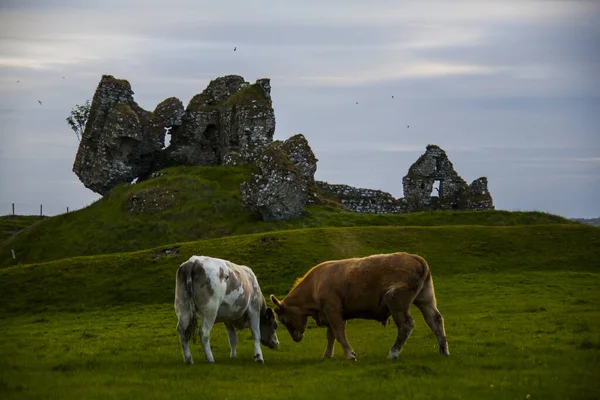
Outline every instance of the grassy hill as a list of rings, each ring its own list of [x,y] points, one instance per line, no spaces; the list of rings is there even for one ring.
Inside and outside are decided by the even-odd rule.
[[[436,276],[486,272],[559,271],[600,272],[600,229],[583,225],[555,224],[511,227],[465,226],[416,227],[373,227],[305,229],[236,236],[178,244],[137,252],[71,258],[39,264],[9,267],[0,270],[0,312],[47,311],[78,311],[89,308],[101,308],[130,303],[158,304],[172,302],[175,268],[192,255],[209,255],[248,265],[255,270],[265,292],[284,293],[291,283],[311,266],[325,260],[399,251],[413,252],[422,255],[429,261]],[[164,249],[175,249],[179,254],[169,255]]]
[[[44,219],[49,218],[44,216],[28,215],[6,215],[4,216],[0,216],[0,243],[1,243],[26,228]]]
[[[389,215],[357,214],[331,206],[309,206],[305,216],[292,220],[272,222],[261,222],[245,208],[240,199],[239,184],[250,176],[251,170],[247,167],[221,167],[177,167],[164,170],[162,176],[133,185],[122,185],[112,190],[110,194],[84,209],[43,220],[0,242],[0,267],[86,255],[126,252],[151,248],[164,244],[262,232],[317,227],[476,225],[501,226],[540,224],[577,224],[576,222],[546,213],[493,211],[473,212],[435,212]],[[0,217],[0,224],[7,224],[7,217]],[[16,252],[16,261],[11,258],[11,248]]]
[[[8,399],[69,398],[143,398],[148,399],[245,397],[267,399],[291,398],[324,399],[397,397],[399,392],[406,399],[512,399],[516,398],[573,399],[599,398],[597,374],[600,369],[600,292],[600,229],[579,224],[547,224],[523,226],[390,226],[298,229],[195,241],[134,252],[69,258],[45,263],[8,267],[0,270],[0,397]],[[221,324],[213,330],[211,342],[217,365],[204,364],[200,344],[191,345],[196,365],[184,366],[175,329],[176,321],[173,306],[175,269],[192,254],[212,255],[252,266],[265,294],[285,295],[295,279],[319,261],[401,250],[423,255],[431,266],[439,308],[445,319],[451,355],[444,359],[437,354],[435,340],[417,310],[412,311],[417,325],[398,361],[384,359],[397,331],[393,325],[383,328],[375,322],[354,320],[347,324],[348,337],[360,360],[353,364],[345,360],[337,343],[335,359],[321,362],[326,333],[311,322],[303,343],[293,343],[284,328],[279,330],[280,350],[264,350],[265,365],[254,365],[248,330],[239,333],[238,359],[230,360],[225,330]]]

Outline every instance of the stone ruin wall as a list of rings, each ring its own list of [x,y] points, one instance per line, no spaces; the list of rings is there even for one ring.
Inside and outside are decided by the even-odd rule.
[[[235,165],[252,162],[256,168],[250,179],[239,187],[243,204],[265,220],[280,220],[298,217],[304,213],[306,204],[330,204],[358,213],[391,214],[433,210],[487,210],[495,208],[484,176],[468,185],[456,172],[443,149],[435,145],[429,145],[403,178],[404,198],[395,199],[391,194],[381,191],[327,183],[314,179],[318,161],[303,135],[298,134],[284,141],[273,141],[275,118],[270,95],[270,80],[261,78],[251,85],[240,76],[230,75],[212,80],[203,92],[193,97],[185,110],[181,101],[174,97],[164,100],[151,112],[141,109],[133,99],[133,92],[128,82],[105,74],[99,84],[92,103],[89,116],[75,160],[73,169],[85,186],[103,195],[116,185],[130,182],[135,178],[143,179],[168,166],[185,165]],[[164,140],[167,133],[171,135],[170,145],[164,149]],[[439,182],[438,194],[431,196],[435,182]]]
[[[407,213],[407,203],[402,199],[395,199],[391,194],[382,191],[360,188],[339,184],[331,184],[321,181],[316,181],[315,183],[318,193],[325,198],[341,204],[347,209],[354,212],[361,213],[391,214],[396,213]],[[317,203],[314,199],[312,202]]]
[[[483,177],[477,179],[469,185],[462,179],[454,169],[444,150],[435,145],[428,145],[425,153],[409,168],[407,175],[403,177],[404,198],[396,199],[390,194],[382,191],[357,188],[345,185],[334,185],[318,181],[316,182],[317,190],[322,197],[339,202],[347,209],[359,213],[402,213],[438,210],[489,210],[494,209],[493,201],[487,186],[487,178]],[[438,194],[433,196],[435,182],[439,182]]]
[[[104,195],[117,185],[130,182],[136,178],[144,179],[156,171],[170,166],[185,165],[222,165],[234,154],[240,161],[247,162],[252,161],[264,146],[272,141],[275,129],[275,118],[270,95],[270,80],[261,78],[254,84],[249,84],[241,76],[231,75],[212,80],[203,92],[193,97],[185,110],[180,99],[172,97],[163,101],[151,112],[143,109],[134,101],[131,87],[128,81],[104,74],[92,100],[89,116],[75,160],[73,170],[86,187],[100,194]],[[172,135],[169,146],[164,148],[166,134]]]

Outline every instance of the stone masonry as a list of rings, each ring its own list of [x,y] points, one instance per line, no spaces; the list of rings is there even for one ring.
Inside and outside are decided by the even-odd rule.
[[[272,139],[275,128],[275,118],[270,95],[270,79],[259,79],[252,85],[236,74],[214,79],[203,92],[193,97],[185,110],[181,101],[174,97],[164,100],[151,112],[141,109],[133,99],[133,93],[129,82],[104,74],[99,84],[92,101],[90,113],[74,163],[73,169],[85,186],[102,195],[118,184],[128,183],[137,178],[143,179],[159,169],[177,165],[219,165],[227,163],[232,158],[226,154],[236,154],[240,162],[251,162]],[[167,131],[171,136],[170,145],[164,149],[165,137]]]

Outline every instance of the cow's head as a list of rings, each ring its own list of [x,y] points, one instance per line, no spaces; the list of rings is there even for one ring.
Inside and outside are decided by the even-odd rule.
[[[279,344],[278,338],[276,332],[278,326],[273,309],[267,307],[264,313],[261,313],[260,320],[260,330],[261,338],[260,340],[263,345],[268,347],[274,349],[278,348]]]
[[[303,338],[307,323],[307,317],[301,312],[300,308],[283,304],[283,302],[278,299],[272,294],[270,297],[272,301],[276,306],[275,311],[280,322],[286,327],[292,338],[296,342],[300,342]]]

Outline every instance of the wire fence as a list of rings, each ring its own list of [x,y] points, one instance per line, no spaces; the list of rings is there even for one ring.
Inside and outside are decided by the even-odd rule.
[[[29,215],[50,216],[54,216],[75,211],[80,208],[74,208],[64,205],[49,203],[40,203],[18,202],[0,202],[0,215]]]

